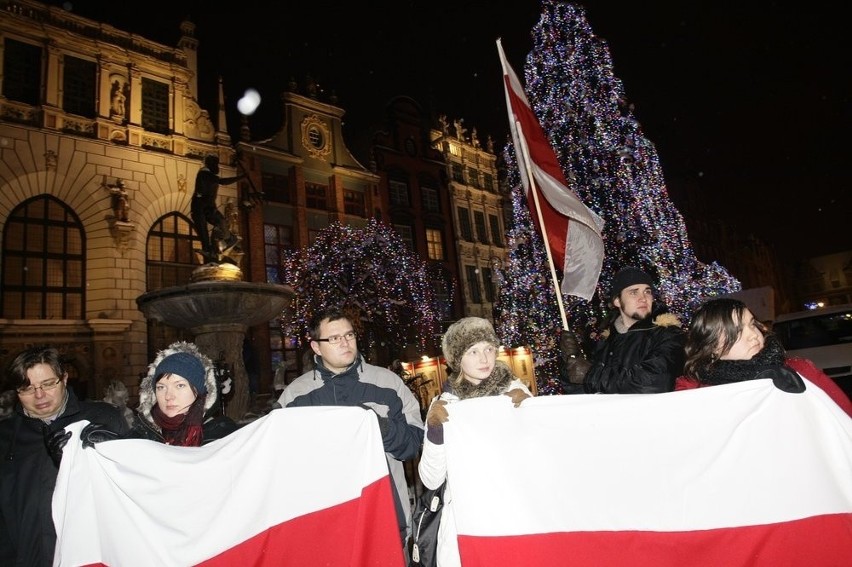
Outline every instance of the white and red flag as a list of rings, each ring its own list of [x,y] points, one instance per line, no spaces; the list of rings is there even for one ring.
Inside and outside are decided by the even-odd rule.
[[[552,262],[563,271],[562,292],[588,300],[594,295],[604,258],[604,246],[601,233],[605,222],[584,204],[568,186],[556,156],[528,101],[518,78],[506,59],[499,38],[497,44],[504,75],[504,83],[510,126],[522,182],[524,186],[533,219],[543,236]]]
[[[528,399],[517,409],[506,396],[466,400],[447,407],[451,417],[444,427],[448,466],[462,564],[466,567],[531,565],[609,567],[849,566],[852,555],[852,420],[821,389],[808,382],[804,394],[789,394],[776,389],[769,379],[727,385],[654,395],[549,396]]]
[[[347,406],[278,409],[226,437],[199,448],[173,447],[145,440],[123,440],[100,443],[93,448],[81,449],[79,433],[86,421],[68,427],[74,434],[66,445],[53,499],[53,516],[58,536],[54,566],[234,566],[403,566],[403,557],[389,474],[377,420],[371,412]]]

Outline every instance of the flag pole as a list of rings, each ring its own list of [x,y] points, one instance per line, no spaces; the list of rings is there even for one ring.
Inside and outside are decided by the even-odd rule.
[[[521,146],[521,156],[529,181],[529,185],[533,198],[538,219],[538,223],[541,231],[557,302],[561,318],[563,329],[568,330],[567,318],[558,281],[554,262],[548,241],[547,229],[546,229],[541,211],[536,183],[532,171],[531,160],[525,138],[523,133],[521,125],[516,119],[515,126],[520,135],[518,137],[518,141]]]

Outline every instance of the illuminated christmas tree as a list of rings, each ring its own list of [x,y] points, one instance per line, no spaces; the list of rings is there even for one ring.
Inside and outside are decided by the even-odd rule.
[[[330,306],[340,307],[353,322],[358,336],[359,349],[364,353],[377,352],[390,360],[400,357],[406,345],[415,345],[423,352],[431,345],[438,328],[438,318],[432,282],[425,263],[407,247],[391,227],[371,219],[366,227],[359,229],[336,222],[319,232],[313,244],[297,251],[283,261],[281,282],[292,287],[298,299],[281,320],[285,336],[296,336],[304,340],[308,333],[308,323],[315,312]],[[382,364],[385,360],[371,361]]]
[[[596,294],[590,302],[571,297],[564,298],[570,326],[584,339],[593,338],[608,313],[607,296],[613,275],[624,266],[639,267],[652,275],[657,282],[658,298],[685,322],[703,298],[740,290],[740,283],[717,263],[705,264],[698,261],[689,241],[683,219],[669,198],[657,152],[652,142],[645,137],[628,101],[621,82],[615,77],[607,43],[594,35],[582,8],[573,4],[543,0],[541,18],[533,29],[534,48],[527,56],[524,81],[527,97],[558,158],[569,185],[586,205],[604,219],[605,258]],[[540,294],[506,286],[504,293],[521,293],[511,301],[501,298],[504,305],[512,304],[514,310],[524,310],[527,301],[531,316],[545,317]],[[552,319],[550,312],[558,312],[552,287],[542,286],[542,293],[548,293],[552,307],[541,324],[549,324]],[[516,268],[508,280],[512,281],[518,269],[537,270],[549,276],[548,268],[528,259],[525,268]],[[515,217],[529,215],[525,200],[514,199]],[[505,153],[507,163],[513,163],[514,153],[510,147]],[[510,184],[518,185],[517,173],[510,169]],[[530,221],[518,222],[517,230],[528,230]],[[537,276],[530,274],[527,279],[536,280]]]
[[[531,346],[533,351],[536,378],[539,395],[560,394],[561,389],[556,379],[559,373],[558,356],[558,330],[563,327],[555,298],[555,292],[543,242],[531,220],[524,193],[520,180],[513,149],[510,145],[504,152],[508,174],[507,181],[512,190],[512,220],[507,235],[509,257],[503,269],[497,271],[499,293],[495,307],[495,329],[504,344],[512,347]]]

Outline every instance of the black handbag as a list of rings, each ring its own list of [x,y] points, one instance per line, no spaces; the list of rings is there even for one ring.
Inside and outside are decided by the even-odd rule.
[[[437,552],[438,530],[444,504],[444,489],[446,484],[446,480],[436,489],[429,489],[424,491],[419,498],[412,520],[413,524],[413,543],[409,567],[437,567]]]

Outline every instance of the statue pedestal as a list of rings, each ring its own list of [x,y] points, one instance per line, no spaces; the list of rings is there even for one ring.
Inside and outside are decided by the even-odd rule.
[[[236,421],[241,420],[249,409],[249,395],[248,378],[242,356],[242,346],[245,333],[249,327],[275,319],[289,303],[295,295],[290,287],[274,284],[233,281],[202,281],[149,292],[138,297],[136,301],[139,308],[147,318],[163,322],[172,326],[190,330],[195,337],[195,342],[201,351],[215,362],[224,353],[224,361],[233,367],[233,396],[226,405],[226,415]]]

